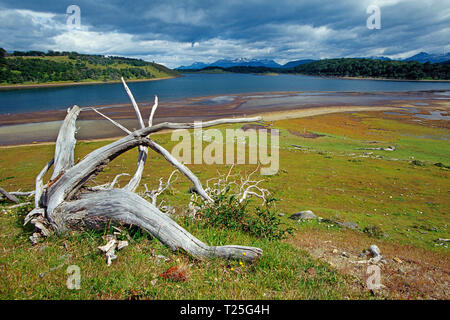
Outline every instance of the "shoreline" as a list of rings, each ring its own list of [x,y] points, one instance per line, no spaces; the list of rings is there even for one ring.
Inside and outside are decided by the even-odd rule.
[[[110,80],[106,81],[90,81],[72,82],[50,83],[30,84],[26,84],[4,85],[0,84],[0,90],[21,89],[43,88],[50,87],[78,86],[83,85],[89,85],[110,84],[121,83],[121,80]],[[183,75],[179,75],[177,76],[172,76],[159,78],[141,79],[135,79],[127,80],[126,79],[127,83],[132,82],[148,82],[155,81],[172,79],[177,78]]]
[[[276,121],[293,119],[316,116],[334,113],[349,112],[372,112],[381,111],[398,110],[400,107],[392,107],[384,106],[380,107],[364,106],[334,106],[330,107],[314,107],[310,108],[276,111],[271,111],[250,113],[248,116],[261,116],[263,121]],[[0,145],[0,149],[7,148],[51,145],[55,144],[55,141],[44,141],[46,142],[27,143],[4,145]],[[121,138],[125,136],[125,134],[121,135],[113,135],[109,137],[95,138],[77,139],[76,142],[90,142],[109,141]],[[165,134],[173,131],[176,129],[167,129],[158,132],[155,134]],[[96,122],[107,121],[105,120],[92,120]],[[52,121],[55,122],[62,122],[62,120]],[[43,124],[45,123],[35,123],[35,125]],[[28,124],[22,124],[23,126]],[[21,126],[20,124],[15,126]]]
[[[300,74],[296,74],[299,75],[310,76],[322,78],[336,79],[347,80],[364,80],[379,81],[383,81],[404,82],[441,82],[445,83],[450,82],[450,80],[444,80],[446,79],[438,80],[431,79],[423,80],[403,79],[380,78],[367,77],[363,77],[339,76],[328,76],[314,75]]]
[[[446,83],[450,82],[450,79],[446,80],[447,79],[438,79],[440,80],[428,79],[417,80],[411,79],[401,79],[383,78],[367,77],[343,76],[321,75],[315,74],[293,73],[274,72],[260,73],[255,73],[250,72],[248,73],[241,73],[244,74],[248,74],[264,76],[295,75],[293,76],[305,76],[321,78],[330,79],[353,80],[371,80],[382,81],[405,82],[439,82]],[[190,71],[185,71],[181,70],[179,71],[182,75],[183,73],[190,74],[242,74],[237,72],[228,71],[220,72],[212,72]]]
[[[273,121],[314,116],[331,113],[400,110],[410,107],[433,110],[444,110],[449,113],[450,105],[450,97],[442,98],[433,91],[402,92],[398,93],[384,92],[320,92],[279,92],[275,92],[230,94],[180,99],[161,103],[155,115],[155,124],[163,122],[182,122],[205,121],[219,118],[242,117],[261,115],[265,121]],[[40,145],[54,142],[61,122],[64,118],[67,111],[63,110],[43,111],[4,115],[0,120],[0,147]],[[88,141],[109,140],[119,137],[124,137],[122,131],[88,108],[84,108],[77,121],[78,130],[77,141]],[[94,106],[98,109],[131,130],[139,127],[133,108],[128,104]],[[140,102],[141,114],[146,118],[150,114],[153,102]]]

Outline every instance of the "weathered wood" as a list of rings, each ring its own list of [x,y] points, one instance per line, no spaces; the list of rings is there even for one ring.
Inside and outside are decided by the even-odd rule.
[[[199,195],[209,202],[213,202],[212,198],[209,196],[203,188],[201,183],[197,176],[192,173],[192,171],[174,157],[165,149],[154,141],[149,139],[149,146],[155,151],[159,153],[170,163],[186,176],[193,183],[195,188]]]
[[[75,123],[78,116],[80,112],[80,108],[76,105],[69,109],[64,121],[60,128],[57,139],[55,147],[54,168],[53,174],[50,179],[53,180],[57,178],[62,172],[73,166],[74,162],[74,150],[76,142],[75,136],[76,130]]]
[[[189,169],[185,170],[186,167],[168,153],[168,151],[149,139],[143,137],[150,134],[157,125],[135,131],[131,134],[100,148],[96,149],[71,168],[66,171],[56,182],[47,188],[46,202],[47,210],[47,215],[50,219],[50,223],[54,223],[53,211],[61,202],[77,193],[79,189],[90,179],[95,176],[112,160],[119,155],[139,145],[146,145],[159,152],[168,160],[173,160],[172,164],[182,171],[186,175],[191,178],[191,181],[196,181],[197,187],[199,182]],[[218,124],[256,121],[261,118],[257,117],[255,118],[221,119],[205,122],[203,126],[212,126]],[[167,124],[159,128],[165,127],[192,128],[194,124],[181,124],[180,126],[171,124]]]
[[[13,195],[12,195],[5,190],[1,187],[0,188],[0,194],[1,194],[10,201],[16,203],[17,205],[20,201]]]
[[[128,184],[123,188],[126,190],[134,192],[138,187],[140,183],[145,165],[148,155],[148,148],[140,145],[139,150],[136,172],[130,180]],[[125,82],[123,76],[121,79],[125,89],[130,99],[135,110],[136,115],[140,125],[141,129],[145,129],[145,125],[143,121],[142,115],[135,99],[132,93]]]
[[[149,147],[160,154],[192,181],[198,193],[208,201],[213,201],[203,188],[199,179],[186,167],[161,146],[147,137],[152,133],[166,129],[188,129],[212,126],[217,124],[259,121],[261,117],[220,119],[199,123],[163,123],[152,127],[153,117],[158,105],[157,96],[149,118],[149,127],[145,127],[139,108],[131,92],[122,78],[125,88],[133,104],[141,129],[132,132],[106,116],[94,109],[98,113],[129,134],[120,139],[93,151],[76,164],[74,162],[75,135],[76,131],[75,123],[81,109],[76,106],[69,110],[58,134],[54,158],[42,170],[36,178],[35,207],[25,218],[25,223],[31,221],[43,236],[50,235],[50,229],[62,233],[69,228],[83,226],[96,227],[111,219],[139,226],[148,231],[173,250],[182,249],[194,256],[201,258],[219,257],[252,261],[261,256],[263,251],[258,248],[239,246],[208,246],[181,227],[155,206],[134,193],[140,182],[147,157]],[[136,147],[140,148],[137,167],[133,177],[124,189],[112,189],[119,176],[116,177],[110,186],[100,186],[82,189],[88,181],[97,175],[108,163],[121,154]],[[44,188],[43,177],[54,163],[55,167],[50,182]]]
[[[134,193],[121,189],[108,190],[84,194],[82,194],[79,200],[64,202],[56,209],[59,216],[63,217],[65,226],[77,226],[90,223],[92,217],[95,224],[95,217],[101,217],[115,220],[130,224],[136,225],[148,231],[166,245],[173,250],[181,249],[198,258],[208,258],[217,257],[229,259],[240,259],[248,261],[252,261],[261,256],[263,252],[260,248],[233,245],[223,246],[209,246],[204,243],[192,235],[149,202]]]
[[[94,108],[89,108],[106,119],[122,130],[126,132],[127,134],[131,134],[131,131],[126,128],[119,123],[112,119],[107,116],[96,109]]]
[[[52,166],[54,162],[54,158],[53,157],[41,171],[37,176],[35,180],[35,208],[37,208],[41,207],[42,200],[41,198],[43,194],[44,190],[43,177],[48,171]]]
[[[152,127],[153,123],[154,113],[155,115],[156,110],[158,107],[158,97],[155,95],[154,105],[153,105],[150,116],[149,115],[148,126],[151,127]]]

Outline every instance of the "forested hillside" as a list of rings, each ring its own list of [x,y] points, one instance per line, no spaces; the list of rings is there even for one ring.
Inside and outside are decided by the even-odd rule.
[[[409,62],[395,61],[385,61],[373,59],[347,58],[342,58],[338,59],[328,59],[316,61],[307,64],[299,65],[292,70],[298,73],[314,75],[342,76],[355,77],[385,78],[394,79],[409,79],[413,80],[426,79],[434,80],[443,79],[450,80],[450,65],[437,63],[432,64],[428,63],[422,63],[414,61]]]
[[[270,68],[261,66],[257,67],[239,66],[226,68],[216,67],[209,67],[198,70],[182,70],[182,72],[208,72],[215,73],[219,72],[246,73],[281,73],[300,74],[324,76],[351,77],[370,78],[389,79],[412,80],[450,80],[450,66],[449,61],[438,63],[422,63],[414,61],[402,62],[404,61],[385,61],[376,59],[354,58],[340,58],[338,59],[328,59],[320,60],[300,65],[293,68]]]
[[[47,53],[37,51],[21,52],[16,51],[11,54],[5,53],[7,52],[0,48],[0,84],[29,84],[71,82],[96,81],[105,81],[120,80],[120,76],[126,79],[154,79],[179,75],[177,72],[153,62],[147,62],[143,60],[120,57],[108,57],[100,55],[89,55],[79,54],[75,52],[56,52],[50,51]]]

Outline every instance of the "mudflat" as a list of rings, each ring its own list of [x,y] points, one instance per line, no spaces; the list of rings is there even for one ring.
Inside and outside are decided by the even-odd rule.
[[[169,121],[174,122],[203,121],[221,117],[228,117],[256,115],[262,115],[264,120],[269,121],[297,118],[340,112],[405,110],[405,108],[415,109],[419,112],[443,112],[443,118],[450,108],[450,98],[439,91],[381,92],[316,92],[276,92],[223,95],[180,99],[168,101],[161,101],[155,116],[155,123]],[[66,110],[44,111],[20,113],[13,113],[0,115],[0,145],[18,145],[35,143],[52,142],[57,135],[61,121],[65,118]],[[80,140],[102,139],[123,136],[122,132],[88,107],[84,106],[78,120],[79,129],[77,136]],[[138,124],[131,104],[108,105],[92,106],[111,118],[117,120],[130,129],[138,129]],[[153,101],[139,102],[144,118],[150,114]]]

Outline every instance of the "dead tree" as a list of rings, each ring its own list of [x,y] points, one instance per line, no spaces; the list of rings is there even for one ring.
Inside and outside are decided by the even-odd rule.
[[[10,193],[9,193],[1,187],[0,188],[0,195],[4,196],[8,200],[17,204],[19,203],[19,201],[15,195]]]
[[[127,133],[125,137],[92,151],[76,164],[74,162],[74,150],[76,143],[76,120],[81,110],[77,105],[70,108],[60,129],[56,142],[54,158],[43,168],[36,178],[35,189],[35,208],[25,217],[25,223],[30,221],[42,235],[46,236],[52,232],[63,233],[68,230],[80,228],[97,228],[112,220],[141,227],[157,238],[164,244],[173,250],[181,249],[195,257],[202,258],[218,257],[228,259],[254,260],[262,255],[262,250],[258,248],[234,245],[220,246],[209,246],[193,236],[155,206],[155,202],[151,203],[135,193],[141,179],[149,148],[162,156],[192,182],[197,193],[207,201],[212,201],[199,180],[192,172],[165,149],[150,138],[150,134],[169,129],[192,129],[199,125],[192,123],[175,123],[165,122],[153,126],[153,117],[158,105],[157,96],[146,127],[140,111],[130,90],[122,79],[125,88],[135,109],[141,128],[133,132],[94,109],[98,113]],[[85,185],[103,170],[114,158],[127,151],[137,147],[139,151],[137,167],[133,176],[124,188],[113,188],[116,179],[110,184],[90,188]],[[251,118],[233,118],[212,120],[203,123],[201,127],[208,127],[220,124],[260,121],[260,116]],[[54,166],[50,181],[44,186],[43,177]]]

